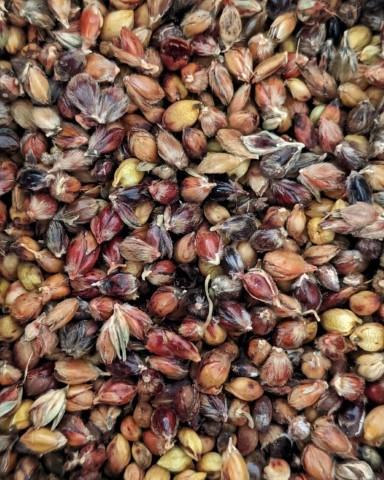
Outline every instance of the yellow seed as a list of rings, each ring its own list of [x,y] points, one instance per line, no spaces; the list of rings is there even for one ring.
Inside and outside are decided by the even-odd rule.
[[[22,262],[18,264],[17,272],[18,278],[21,283],[26,290],[32,291],[38,288],[42,285],[44,279],[43,278],[41,271],[38,266],[32,263],[28,262]]]
[[[245,161],[241,162],[239,166],[229,172],[228,171],[228,175],[231,177],[234,177],[236,180],[241,178],[245,176],[249,168],[250,164],[250,159],[246,159]]]
[[[384,349],[384,325],[376,322],[368,322],[355,328],[353,332],[350,337],[351,341],[355,344],[359,346],[363,350],[369,352],[377,352]]]
[[[198,472],[191,470],[188,469],[181,473],[176,475],[173,480],[205,480],[207,473],[203,472]]]
[[[368,353],[360,355],[356,360],[357,369],[357,373],[369,382],[373,382],[380,379],[384,374],[384,352],[379,352],[377,353]]]
[[[116,170],[114,176],[113,187],[123,186],[121,187],[131,187],[137,185],[141,182],[143,178],[145,173],[141,171],[137,168],[140,162],[136,158],[131,158],[123,161]]]
[[[364,64],[371,65],[376,63],[380,58],[381,48],[377,45],[372,45],[372,44],[365,47],[364,47],[360,54],[360,61]]]
[[[324,329],[328,332],[332,332],[339,333],[344,336],[350,335],[356,326],[358,324],[362,323],[362,320],[354,314],[351,310],[338,308],[334,308],[326,311],[321,315],[321,323]]]
[[[213,279],[221,275],[224,273],[222,267],[219,265],[213,265],[207,261],[203,260],[204,259],[199,259],[198,264],[199,269],[201,273],[206,278],[209,274],[212,280]]]
[[[204,204],[204,214],[206,218],[210,224],[214,225],[223,221],[229,218],[230,214],[228,210],[223,206],[216,202],[209,201]]]
[[[338,89],[339,96],[342,103],[346,106],[352,108],[356,106],[360,102],[367,99],[367,95],[359,86],[351,82],[347,82],[340,85]]]
[[[325,105],[321,104],[316,106],[312,109],[312,110],[310,114],[310,119],[313,124],[316,125],[320,119],[321,115],[323,112],[325,108]]]
[[[346,135],[344,140],[349,142],[353,144],[353,146],[359,150],[363,155],[368,155],[369,151],[369,144],[368,140],[365,136],[361,135],[352,134],[350,135]]]
[[[3,278],[0,278],[0,305],[4,305],[5,297],[7,291],[10,285],[10,282],[7,280]]]
[[[363,437],[366,443],[372,446],[381,447],[384,443],[384,424],[383,420],[384,416],[384,405],[380,405],[380,406],[373,408],[369,413],[365,419],[364,424],[364,432]]]
[[[20,443],[35,454],[46,454],[53,451],[58,450],[62,448],[66,445],[67,441],[65,436],[58,431],[52,431],[46,428],[39,428],[41,429],[33,430],[31,429],[24,433],[20,439]]]
[[[314,200],[310,202],[305,212],[306,215],[311,218],[316,217],[322,217],[324,216],[331,211],[332,208],[334,203],[331,199],[323,198],[318,202]]]
[[[102,40],[106,41],[110,41],[119,35],[122,28],[125,27],[129,29],[132,29],[134,25],[134,10],[117,10],[108,13],[104,19],[104,22],[102,30],[101,35]]]
[[[324,218],[318,217],[314,217],[309,220],[307,224],[307,231],[310,241],[314,244],[318,245],[322,245],[330,243],[334,240],[335,234],[332,230],[326,230],[322,229],[320,225]]]
[[[153,203],[148,200],[144,200],[139,202],[134,210],[135,217],[136,217],[140,225],[145,225],[147,222],[152,212],[153,208]]]
[[[12,415],[10,419],[9,427],[10,429],[21,430],[27,429],[31,424],[30,415],[30,411],[33,401],[31,400],[24,400],[18,408]]]
[[[290,53],[295,53],[297,50],[297,42],[296,38],[292,35],[286,39],[281,45],[281,50]]]
[[[168,470],[157,465],[153,465],[146,473],[144,479],[145,480],[170,480],[171,476],[169,471]]]
[[[173,132],[179,132],[186,128],[193,126],[196,122],[199,116],[201,103],[196,100],[179,100],[169,106],[166,110],[163,115],[163,123],[167,129]]]
[[[362,171],[370,186],[374,191],[382,191],[384,187],[384,164],[374,164],[372,163],[365,167]]]
[[[249,268],[255,267],[257,260],[257,255],[255,251],[249,242],[250,241],[243,240],[245,241],[241,241],[237,244],[236,248],[241,258],[246,269],[251,269]]]
[[[331,210],[332,212],[344,209],[345,208],[348,206],[347,202],[341,199],[339,199],[334,202],[334,203]]]
[[[202,454],[203,446],[199,436],[193,429],[189,428],[181,428],[178,434],[178,438],[185,452],[193,459],[197,461]]]
[[[184,450],[179,447],[175,446],[169,450],[163,455],[159,459],[157,463],[160,466],[173,473],[178,473],[188,468],[192,465],[192,459],[184,451]]]
[[[307,102],[312,96],[310,91],[306,84],[300,79],[298,78],[291,78],[286,81],[286,83],[291,94],[293,98],[299,101],[303,102]]]
[[[9,416],[8,416],[0,418],[0,432],[3,433],[9,433],[10,429],[10,423],[12,416],[13,415]]]
[[[222,152],[223,150],[220,144],[217,140],[213,139],[209,141],[207,145],[207,151],[210,152]]]
[[[5,49],[10,55],[14,55],[22,49],[26,43],[26,37],[23,29],[12,25],[8,27],[8,36],[7,41],[5,45]]]
[[[0,318],[0,341],[9,342],[13,342],[17,340],[23,334],[23,330],[17,322],[11,316],[7,315]]]
[[[379,106],[381,101],[384,96],[384,90],[380,88],[373,86],[369,86],[371,87],[368,87],[366,91],[365,91],[371,104],[376,108]]]
[[[209,474],[213,474],[221,471],[222,465],[222,459],[221,455],[216,452],[209,452],[204,454],[197,464],[197,470],[200,471],[205,472]]]
[[[347,35],[348,43],[350,48],[356,51],[360,51],[369,44],[372,38],[372,34],[369,28],[364,25],[355,25],[347,31]]]
[[[49,136],[53,135],[60,129],[61,119],[57,112],[54,108],[50,107],[42,107],[34,106],[32,110],[32,119],[35,125],[42,130]]]
[[[10,109],[12,117],[16,123],[24,129],[33,129],[35,126],[32,117],[33,104],[28,100],[20,98],[12,103]]]

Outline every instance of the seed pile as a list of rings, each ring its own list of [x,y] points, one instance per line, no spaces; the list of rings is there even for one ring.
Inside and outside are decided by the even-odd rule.
[[[2,0],[0,8],[0,477],[11,480],[105,479],[144,480],[384,480],[384,156],[384,6],[381,0]]]

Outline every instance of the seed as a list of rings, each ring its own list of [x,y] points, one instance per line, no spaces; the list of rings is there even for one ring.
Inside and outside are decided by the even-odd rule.
[[[53,451],[62,449],[66,445],[67,441],[65,437],[60,432],[56,431],[52,431],[48,429],[44,428],[40,428],[35,430],[29,430],[21,436],[20,440],[21,444],[31,451],[36,454],[46,454]]]
[[[62,382],[66,383],[70,385],[76,385],[84,383],[88,381],[93,381],[97,379],[101,373],[101,372],[98,368],[84,360],[78,360],[73,359],[69,360],[56,361],[55,365],[55,374],[58,379]]]
[[[134,14],[133,10],[128,10],[121,9],[108,13],[104,19],[104,22],[102,30],[101,35],[102,40],[107,41],[112,41],[112,39],[119,36],[122,28],[127,28],[131,30],[133,28],[134,20]]]
[[[285,479],[289,479],[290,475],[290,468],[287,462],[281,459],[271,459],[268,465],[264,469],[264,473],[266,480],[276,480],[280,478],[281,480]]]
[[[287,12],[280,15],[275,19],[270,28],[270,37],[274,40],[280,43],[288,39],[288,38],[294,30],[296,26],[297,20],[296,14],[293,12]]]
[[[0,317],[0,339],[5,342],[14,342],[23,334],[23,330],[17,321],[8,315]]]
[[[207,153],[198,167],[198,172],[202,174],[216,174],[227,173],[234,170],[236,168],[243,162],[247,159],[226,153]]]
[[[351,334],[357,324],[360,324],[361,322],[360,318],[355,315],[352,311],[345,309],[336,308],[325,311],[322,315],[321,318],[322,327],[329,332],[341,333],[343,335],[347,336]]]
[[[65,412],[66,404],[66,392],[63,388],[62,390],[51,390],[44,394],[34,401],[30,409],[30,414],[32,422],[35,428],[40,428],[45,426],[52,422],[52,430],[54,430],[61,420]]]
[[[314,217],[309,220],[307,224],[307,228],[308,236],[311,242],[316,245],[322,245],[331,243],[334,239],[335,235],[333,231],[327,230],[323,230],[321,227],[321,223],[323,219],[319,217]]]
[[[173,447],[164,454],[160,458],[157,463],[161,467],[173,473],[177,473],[182,471],[191,466],[192,462],[191,458],[184,452],[184,450],[179,447]]]
[[[184,428],[180,430],[179,429],[178,438],[184,450],[190,457],[197,462],[202,454],[203,446],[199,436],[194,430],[188,428]]]
[[[384,347],[384,328],[381,324],[374,322],[368,322],[356,327],[352,333],[350,337],[351,341],[365,351],[372,352],[381,351]]]
[[[350,297],[349,304],[352,311],[357,315],[363,316],[367,316],[371,315],[375,312],[380,308],[380,299],[378,295],[374,292],[369,291],[364,291],[358,292]]]
[[[384,354],[380,352],[381,353],[375,353],[361,354],[356,360],[358,374],[362,376],[362,377],[371,382],[378,380],[384,373]]]
[[[173,478],[176,480],[205,480],[207,474],[204,472],[198,472],[191,470],[185,470],[185,471],[178,474]]]
[[[305,382],[293,388],[288,398],[288,403],[297,410],[301,410],[314,404],[327,389],[327,383],[320,380],[316,380],[312,382]]]
[[[134,463],[130,463],[126,468],[124,472],[124,480],[143,480],[144,478],[145,473],[144,472],[139,466]]]
[[[117,476],[123,471],[130,461],[131,457],[131,451],[130,446],[128,442],[120,433],[116,434],[108,445],[106,450],[107,458],[107,467],[111,474]]]
[[[24,400],[13,414],[9,417],[9,429],[14,429],[18,431],[27,429],[31,426],[31,422],[30,418],[31,408],[33,403],[32,400]]]
[[[253,401],[258,399],[263,393],[263,391],[259,383],[254,380],[241,377],[236,377],[238,378],[233,379],[230,383],[226,384],[225,389],[238,398],[245,401]]]
[[[272,75],[279,69],[283,66],[287,64],[288,60],[288,53],[278,53],[261,62],[254,70],[253,81],[255,83],[257,83]]]
[[[372,36],[371,32],[367,26],[361,25],[357,25],[347,30],[347,38],[349,47],[356,51],[361,51],[364,47],[370,43]]]
[[[268,273],[270,273],[275,280],[291,280],[305,273],[313,272],[315,268],[304,261],[300,255],[286,250],[280,250],[278,249],[266,254],[264,258],[264,267]]]
[[[153,465],[146,473],[144,479],[145,480],[170,480],[171,476],[170,471],[157,465]]]
[[[209,452],[204,454],[197,464],[197,469],[208,474],[213,474],[221,471],[222,467],[222,457],[218,453],[214,452]]]
[[[384,440],[384,436],[383,425],[380,421],[381,415],[383,414],[384,406],[378,406],[371,410],[365,419],[364,424],[364,440],[370,445],[379,447],[383,444]]]
[[[144,172],[138,170],[139,160],[132,158],[123,161],[115,172],[113,184],[114,187],[122,186],[123,187],[131,187],[136,185],[140,183],[144,176]]]
[[[334,464],[333,463],[332,457],[322,450],[318,448],[313,444],[309,444],[304,450],[302,460],[305,471],[311,476],[317,480],[325,480],[332,477],[333,473]]]
[[[198,118],[200,109],[200,103],[192,100],[181,100],[174,103],[164,112],[163,119],[163,123],[166,128],[171,131],[175,132],[179,132],[186,128],[191,127],[194,125]]]
[[[233,444],[231,439],[229,439],[228,447],[223,454],[222,473],[225,477],[225,478],[232,479],[238,478],[239,479],[245,480],[249,479],[249,475],[247,466],[243,458],[240,453],[237,449]]]
[[[357,84],[347,82],[339,86],[338,90],[340,98],[342,102],[345,106],[353,108],[360,102],[367,99],[367,95]]]
[[[292,78],[287,80],[287,85],[293,97],[294,98],[299,101],[304,102],[308,101],[311,97],[311,93],[305,83],[301,80],[296,78]]]

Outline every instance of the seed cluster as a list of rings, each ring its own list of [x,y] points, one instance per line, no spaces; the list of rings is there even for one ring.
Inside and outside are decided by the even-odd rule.
[[[384,399],[384,3],[377,0],[0,0],[0,477],[10,480],[105,480],[384,480]]]

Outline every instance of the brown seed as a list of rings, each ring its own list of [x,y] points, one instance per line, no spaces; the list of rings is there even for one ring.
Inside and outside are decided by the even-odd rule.
[[[65,383],[69,385],[78,385],[89,381],[93,381],[97,379],[102,372],[97,367],[90,363],[85,360],[79,360],[72,359],[68,360],[60,360],[55,363],[55,375],[58,380]]]
[[[247,402],[257,400],[263,394],[263,390],[258,382],[254,380],[243,377],[237,377],[225,385],[225,389],[238,398]]]
[[[320,380],[316,380],[312,382],[304,382],[293,388],[291,392],[288,397],[288,403],[297,410],[301,410],[314,404],[321,396],[325,392],[328,387],[327,382]]]
[[[223,456],[222,473],[224,477],[229,480],[234,479],[245,480],[249,479],[249,475],[247,466],[244,459],[238,450],[233,444],[230,438],[227,449],[224,451]]]
[[[115,476],[120,475],[130,461],[131,457],[131,452],[130,445],[128,442],[121,434],[117,433],[112,439],[109,443],[106,449],[107,461],[106,467],[111,474]]]
[[[283,66],[288,63],[288,55],[285,51],[284,53],[278,53],[264,60],[258,64],[253,73],[253,80],[252,78],[253,83],[258,83],[272,75]]]
[[[312,444],[308,444],[303,451],[302,460],[305,471],[312,477],[317,480],[326,480],[332,478],[334,466],[333,462],[332,457],[325,452],[319,448]]]
[[[268,273],[270,273],[274,279],[282,281],[287,280],[292,280],[303,274],[315,271],[315,267],[306,263],[300,255],[286,250],[275,250],[267,253],[264,258],[264,267]]]

